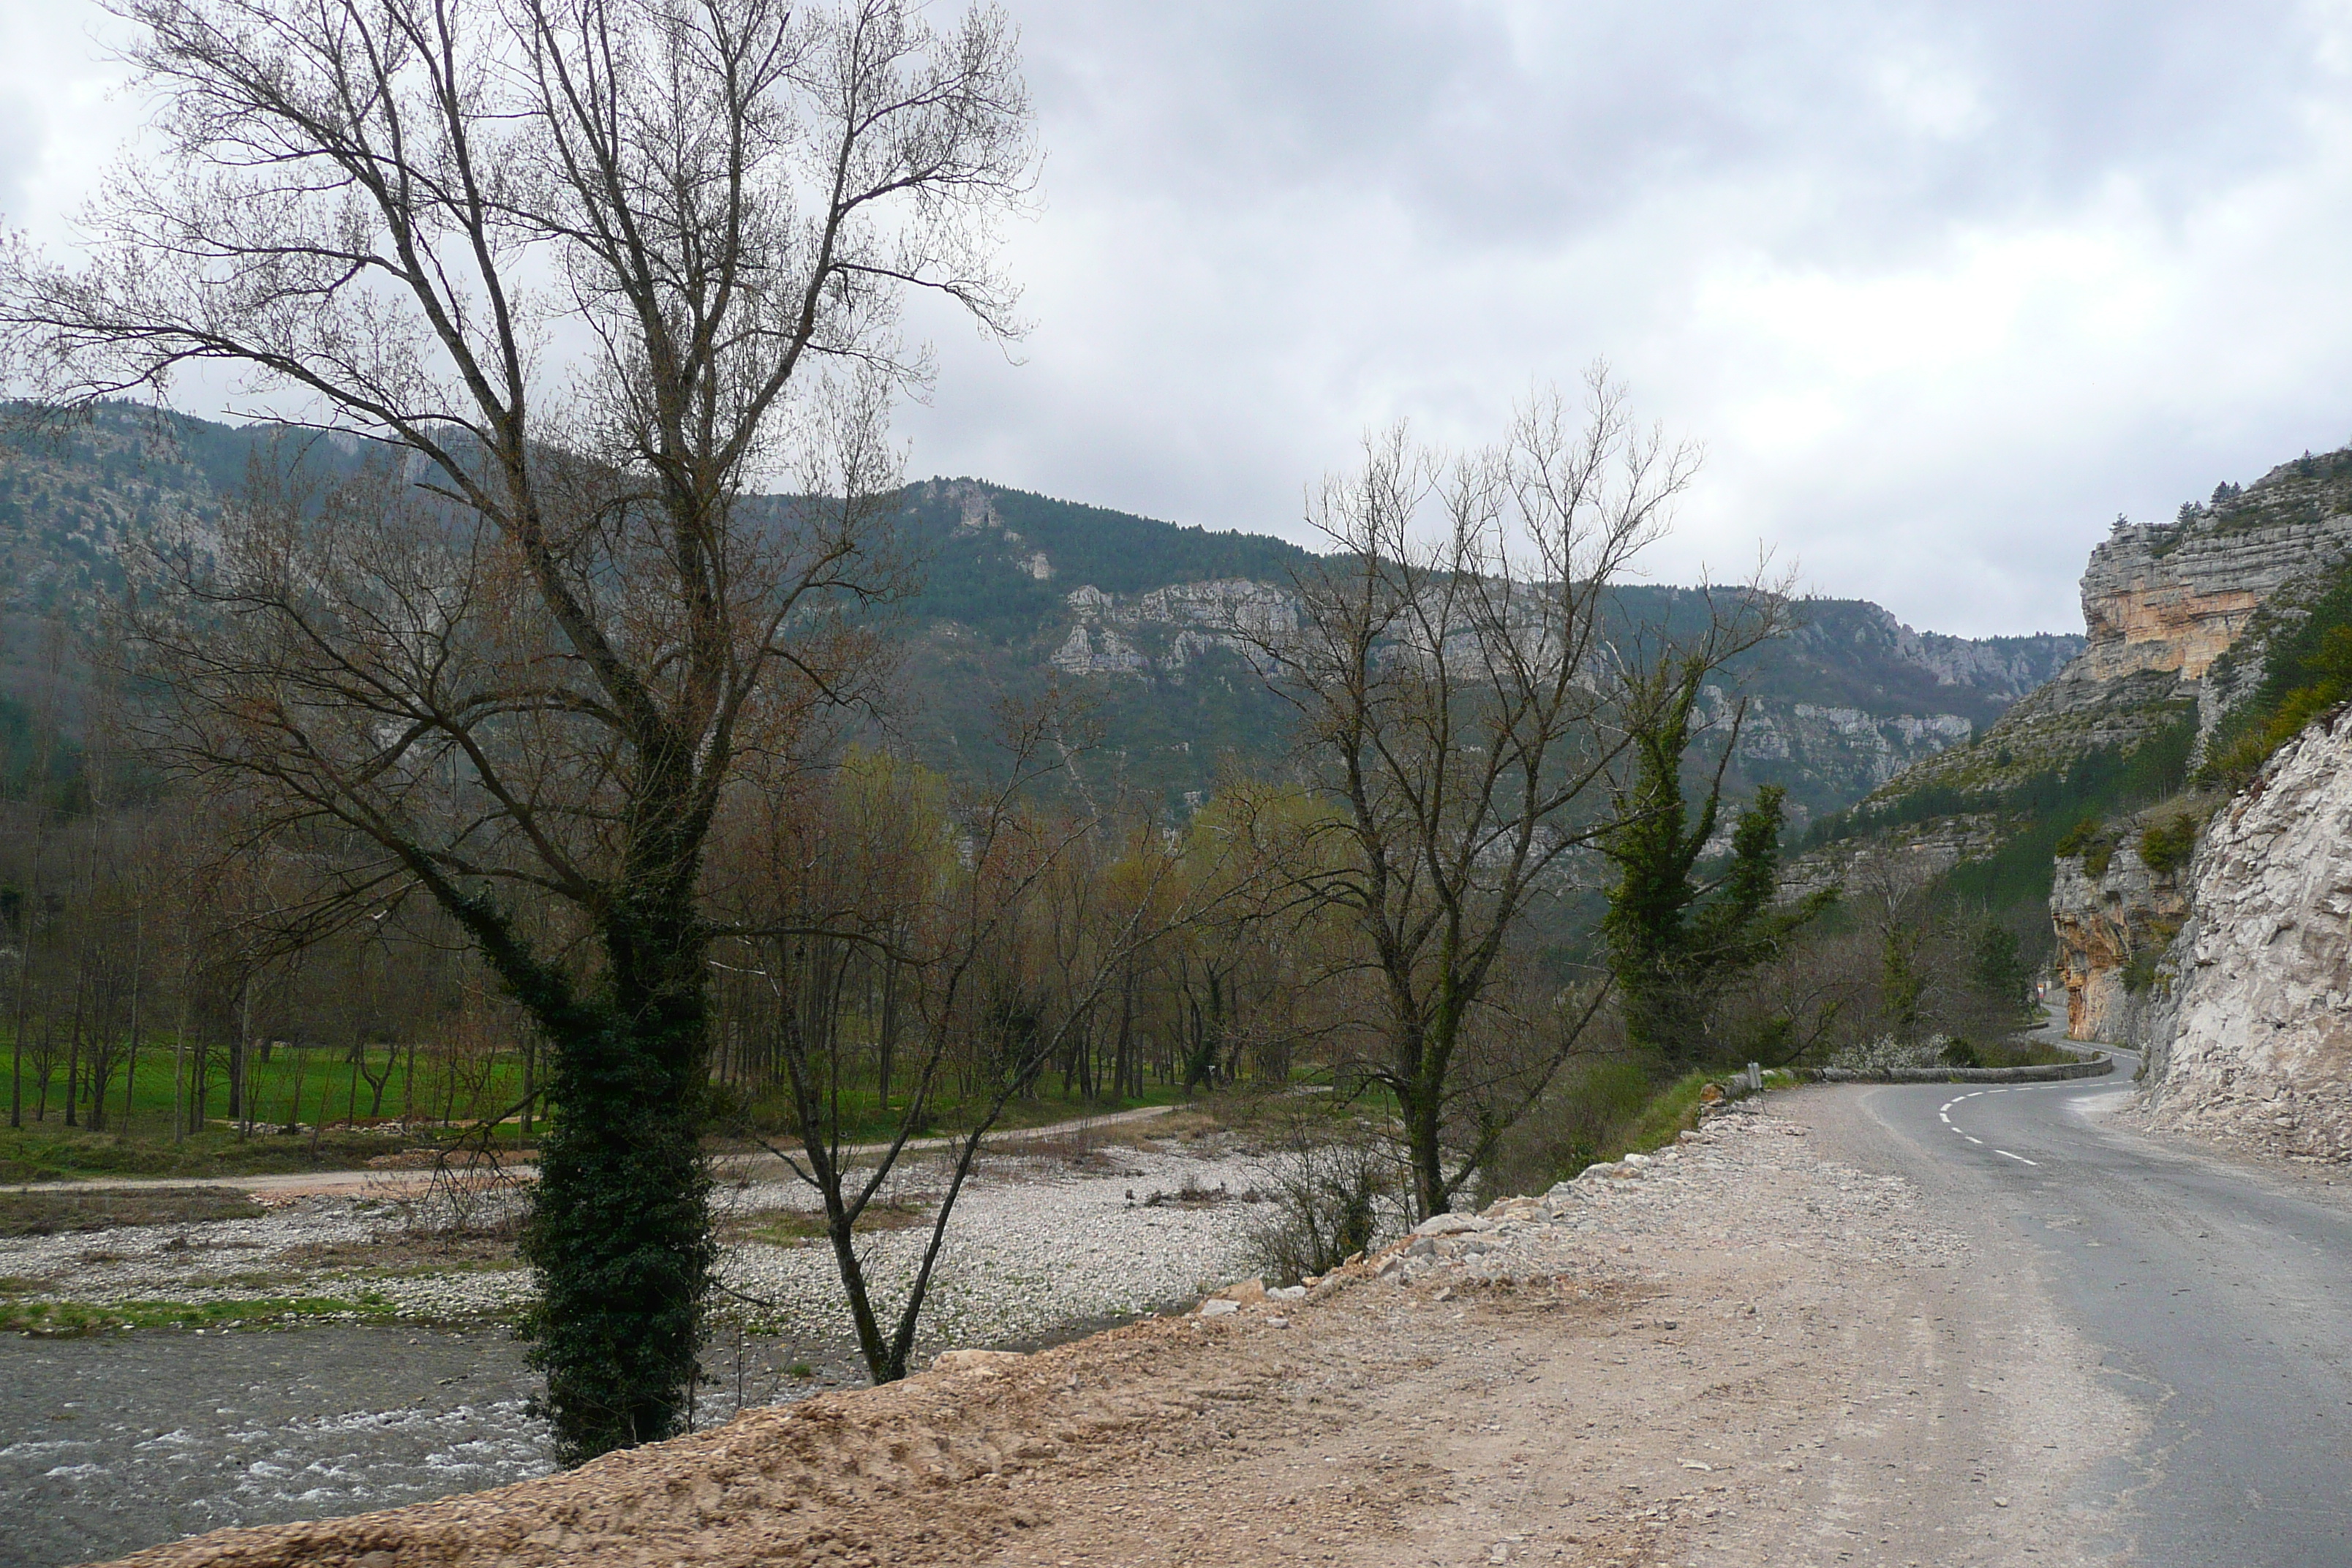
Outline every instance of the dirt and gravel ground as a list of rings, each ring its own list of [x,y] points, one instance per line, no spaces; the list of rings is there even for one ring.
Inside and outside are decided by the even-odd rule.
[[[1098,1322],[1191,1299],[1240,1268],[1267,1170],[1247,1143],[1219,1132],[1180,1142],[1097,1143],[1083,1149],[1018,1146],[984,1157],[953,1215],[945,1261],[933,1281],[927,1327],[940,1347],[1043,1338],[1076,1322]],[[238,1193],[175,1188],[241,1216],[201,1223],[155,1223],[133,1209],[100,1235],[50,1226],[43,1234],[0,1234],[0,1301],[66,1300],[104,1306],[158,1301],[198,1304],[281,1297],[370,1301],[377,1315],[450,1322],[509,1314],[529,1300],[532,1283],[510,1244],[436,1235],[429,1213],[422,1230],[398,1185],[303,1194],[260,1188],[256,1207]],[[737,1181],[720,1187],[722,1310],[771,1337],[855,1343],[829,1248],[778,1220],[814,1215],[809,1190],[793,1183]],[[911,1279],[946,1172],[931,1156],[905,1161],[890,1185],[908,1228],[876,1230],[866,1242],[867,1275],[886,1295]],[[137,1194],[97,1190],[18,1194],[21,1203],[129,1205]],[[481,1200],[519,1211],[520,1189]]]
[[[2073,1483],[2133,1419],[2089,1374],[2088,1352],[2042,1312],[2018,1256],[1942,1226],[1902,1181],[1822,1157],[1851,1100],[1813,1089],[1718,1120],[1673,1155],[1492,1211],[1484,1227],[1350,1270],[1305,1301],[1255,1301],[1218,1316],[1156,1319],[1024,1358],[965,1354],[907,1384],[751,1412],[724,1427],[500,1490],[375,1515],[206,1536],[128,1559],[142,1564],[671,1563],[1140,1564],[1282,1563],[1717,1564],[2072,1563],[2086,1532]]]

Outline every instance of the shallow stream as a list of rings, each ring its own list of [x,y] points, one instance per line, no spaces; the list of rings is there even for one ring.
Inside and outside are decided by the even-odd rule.
[[[204,1333],[154,1331],[68,1340],[0,1336],[0,1568],[42,1568],[101,1560],[215,1528],[344,1515],[509,1484],[553,1468],[546,1426],[528,1410],[539,1380],[523,1365],[523,1347],[498,1330],[438,1331],[401,1324]],[[758,1405],[838,1385],[853,1375],[842,1360],[730,1337],[712,1349],[698,1425],[723,1422],[741,1403]],[[815,1378],[793,1378],[783,1370],[801,1358],[813,1363]]]

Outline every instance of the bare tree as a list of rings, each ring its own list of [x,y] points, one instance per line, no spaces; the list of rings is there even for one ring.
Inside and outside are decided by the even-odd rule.
[[[936,290],[997,333],[1013,330],[1012,298],[992,266],[994,218],[1025,192],[1033,154],[1010,27],[991,9],[940,32],[904,0],[803,10],[777,0],[122,0],[171,155],[120,171],[93,214],[97,253],[78,271],[15,250],[0,274],[0,320],[56,397],[84,398],[163,383],[182,365],[224,362],[271,395],[278,416],[383,443],[390,458],[327,494],[261,494],[157,573],[134,620],[135,641],[173,683],[163,742],[193,772],[239,774],[289,826],[331,826],[371,849],[343,871],[337,892],[353,910],[418,892],[462,928],[549,1040],[557,1109],[527,1245],[543,1290],[535,1331],[562,1455],[571,1462],[678,1428],[697,1361],[711,1245],[698,1133],[707,1055],[703,845],[733,779],[796,765],[815,711],[859,698],[881,652],[847,613],[893,585],[872,499],[896,479],[882,433],[891,393],[926,374],[895,325],[908,289]],[[835,500],[762,509],[744,499],[749,478],[795,456],[794,493]]]
[[[955,1206],[990,1131],[1047,1065],[1074,1048],[1142,950],[1198,921],[1229,895],[1235,879],[1226,866],[1193,867],[1152,823],[1039,809],[1031,787],[1060,767],[1060,718],[1050,705],[1007,714],[1009,768],[992,784],[940,791],[909,765],[883,763],[855,772],[826,799],[776,800],[747,846],[735,950],[768,1000],[761,1020],[790,1110],[792,1142],[765,1144],[817,1194],[861,1352],[877,1384],[906,1376]],[[946,1143],[947,1176],[910,1280],[894,1300],[877,1288],[856,1242],[859,1219],[882,1195],[960,1067],[963,1074],[962,1126]],[[845,979],[863,954],[903,965],[914,1029],[899,1049],[905,1097],[871,1149],[856,1145],[855,1047],[846,1024],[857,1003]]]
[[[1606,638],[1611,591],[1633,556],[1664,531],[1669,505],[1693,475],[1696,455],[1632,426],[1621,389],[1596,367],[1580,426],[1553,393],[1523,408],[1502,444],[1449,460],[1413,444],[1401,428],[1369,442],[1361,468],[1326,482],[1310,515],[1335,550],[1328,566],[1300,580],[1300,626],[1262,641],[1276,688],[1297,707],[1321,816],[1307,825],[1297,851],[1297,894],[1353,927],[1356,962],[1376,992],[1378,1050],[1362,1069],[1395,1097],[1417,1212],[1443,1213],[1568,1058],[1605,992],[1554,993],[1542,1014],[1515,1016],[1500,1007],[1514,935],[1531,902],[1562,871],[1564,859],[1604,833],[1611,772],[1625,742],[1611,710],[1622,693]],[[1497,1029],[1519,1037],[1519,1048],[1480,1059],[1482,1040]]]

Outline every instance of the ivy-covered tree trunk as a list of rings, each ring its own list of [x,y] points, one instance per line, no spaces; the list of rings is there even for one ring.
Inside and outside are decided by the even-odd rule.
[[[532,1363],[545,1373],[561,1460],[570,1465],[620,1447],[663,1438],[684,1429],[701,1344],[701,1320],[713,1258],[707,1166],[699,1145],[707,1095],[707,1007],[699,941],[674,912],[657,920],[623,920],[606,941],[614,966],[605,994],[570,1013],[573,1026],[554,1037],[551,1084],[556,1114],[541,1146],[540,1183],[522,1251],[537,1275],[542,1298],[530,1325]]]
[[[1447,1212],[1467,1170],[1456,1173],[1456,1179],[1449,1182],[1444,1138],[1445,1074],[1433,1068],[1424,1048],[1418,1071],[1400,1080],[1399,1110],[1407,1163],[1413,1189],[1414,1213],[1423,1216]]]
[[[1690,745],[1693,711],[1707,668],[1703,660],[1679,662],[1632,710],[1637,719],[1630,727],[1633,773],[1615,802],[1614,823],[1602,846],[1618,870],[1602,925],[1630,1042],[1655,1053],[1670,1068],[1680,1068],[1704,1054],[1704,1023],[1693,984],[1690,916],[1703,891],[1692,873],[1715,828],[1719,808],[1720,770],[1696,820],[1688,815],[1680,774]]]

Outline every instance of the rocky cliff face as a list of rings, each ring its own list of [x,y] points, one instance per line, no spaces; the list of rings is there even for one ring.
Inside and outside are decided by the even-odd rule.
[[[2067,994],[2068,1037],[2074,1039],[2138,1046],[2147,1035],[2159,958],[2182,928],[2190,911],[2188,891],[2178,873],[2152,871],[2127,836],[2126,841],[2083,855],[2058,858],[2049,908],[2057,942],[2057,967]]]
[[[1212,648],[1222,648],[1257,662],[1265,638],[1297,629],[1299,610],[1296,596],[1282,588],[1242,578],[1171,584],[1132,596],[1116,595],[1085,584],[1065,596],[1074,625],[1048,661],[1065,673],[1140,677],[1157,673],[1177,677]]]
[[[2237,700],[2259,686],[2263,629],[2352,558],[2352,450],[2283,464],[2242,490],[2223,485],[2210,504],[2187,505],[2174,521],[2159,525],[2119,524],[2092,552],[2080,589],[2087,636],[2080,652],[2053,679],[2015,704],[1976,746],[1934,758],[1899,776],[1880,796],[1881,804],[1924,786],[1995,793],[2095,752],[2127,751],[2170,725],[2194,719],[2200,746]]]
[[[2159,994],[2148,1028],[2148,1111],[2154,1122],[2305,1157],[2352,1160],[2352,711],[2340,711],[2290,743],[2210,823],[2193,862],[2193,912],[2156,973]]]
[[[2312,487],[2297,486],[2293,496],[2276,496],[2277,508],[2246,515],[2201,513],[2167,526],[2121,526],[2094,550],[2081,586],[2088,640],[2081,658],[2084,675],[2109,681],[2144,669],[2176,674],[2185,680],[2200,680],[2217,658],[2233,645],[2260,605],[2285,584],[2331,569],[2352,545],[2352,515],[2310,516],[2291,502]]]
[[[1895,658],[1928,672],[1943,687],[1971,687],[2014,700],[2043,684],[2084,648],[2085,639],[2066,633],[1971,639],[1934,633],[1919,633],[1883,610],[1878,615]]]
[[[1976,727],[1968,717],[1951,712],[1876,714],[1856,707],[1773,700],[1769,697],[1751,699],[1741,726],[1738,748],[1740,760],[1753,769],[1776,764],[1801,766],[1810,775],[1831,781],[1851,799],[1882,784],[1912,764],[1971,738]],[[1723,688],[1709,686],[1703,690],[1714,726],[1727,731],[1736,699]]]
[[[1906,891],[1935,881],[1966,860],[1980,858],[1991,853],[2000,843],[2001,825],[1996,814],[1979,813],[1948,816],[1872,836],[1849,838],[1814,848],[1791,858],[1784,868],[1780,885],[1781,898],[1791,901],[1831,887],[1856,891]]]

